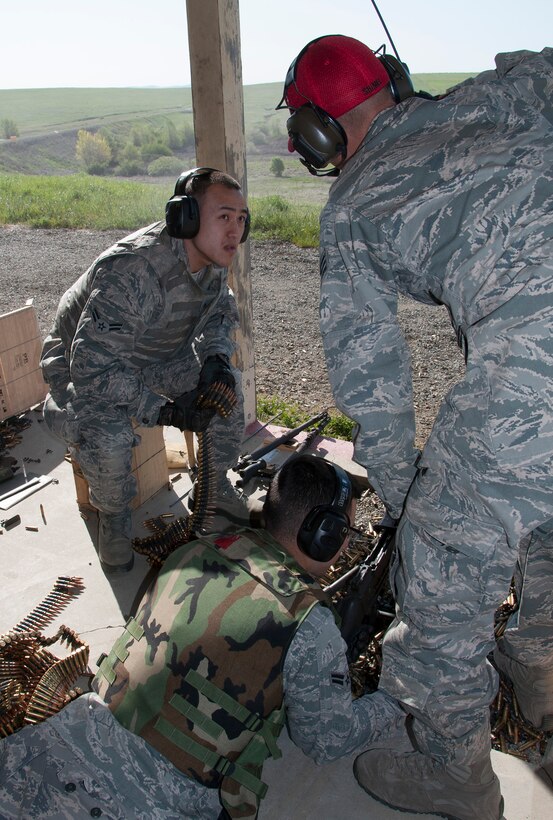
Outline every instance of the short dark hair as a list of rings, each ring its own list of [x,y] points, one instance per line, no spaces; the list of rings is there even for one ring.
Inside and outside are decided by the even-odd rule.
[[[211,185],[219,184],[231,189],[241,191],[242,189],[238,181],[228,174],[224,172],[214,169],[207,173],[192,177],[186,184],[186,194],[195,196],[197,198],[201,198]]]
[[[333,501],[336,489],[336,477],[332,466],[322,457],[307,455],[291,456],[276,473],[269,487],[263,509],[263,514],[266,528],[278,540],[295,540],[302,524],[308,513],[316,507],[330,505]]]

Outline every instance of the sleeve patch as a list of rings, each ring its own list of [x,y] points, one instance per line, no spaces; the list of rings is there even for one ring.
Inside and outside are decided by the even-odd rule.
[[[330,680],[331,684],[336,685],[343,687],[346,686],[350,687],[350,679],[349,674],[335,673],[330,673]]]
[[[120,331],[122,327],[122,323],[109,323],[104,319],[101,318],[95,308],[92,312],[92,317],[94,322],[94,326],[97,333],[102,334],[107,333],[111,331]]]

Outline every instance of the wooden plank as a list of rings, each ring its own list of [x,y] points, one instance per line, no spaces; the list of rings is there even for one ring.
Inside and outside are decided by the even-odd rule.
[[[162,427],[144,428],[133,422],[135,432],[140,436],[141,442],[133,448],[132,457],[132,471],[137,483],[137,494],[130,505],[132,509],[136,509],[163,488],[169,485],[169,475],[167,457]],[[90,499],[88,483],[82,472],[80,466],[75,460],[71,460],[78,506],[87,510],[96,510]]]
[[[30,304],[24,307],[0,316],[0,420],[23,412],[44,400],[48,389],[39,367],[42,345],[35,308]]]
[[[132,456],[132,469],[134,470],[143,464],[155,455],[161,452],[165,453],[165,444],[163,431],[163,427],[159,426],[149,427],[141,427],[133,420],[134,433],[140,437],[140,442],[137,446],[133,447]]]

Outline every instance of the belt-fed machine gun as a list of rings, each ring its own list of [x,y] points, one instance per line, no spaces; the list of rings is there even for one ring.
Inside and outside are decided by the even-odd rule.
[[[270,474],[270,466],[264,457],[282,445],[291,443],[299,433],[312,428],[306,435],[305,439],[301,442],[295,450],[295,454],[299,454],[309,449],[330,421],[330,417],[327,411],[323,411],[297,427],[288,431],[267,444],[258,448],[251,453],[240,458],[234,470],[239,473],[239,478],[236,482],[236,486],[243,487],[253,478]]]
[[[347,654],[349,662],[354,662],[365,649],[377,630],[379,616],[378,599],[387,579],[390,565],[395,549],[395,538],[397,522],[387,514],[375,528],[379,534],[374,546],[365,558],[324,589],[331,597],[343,589],[344,593],[336,602],[335,607],[341,619],[341,633],[348,647]]]

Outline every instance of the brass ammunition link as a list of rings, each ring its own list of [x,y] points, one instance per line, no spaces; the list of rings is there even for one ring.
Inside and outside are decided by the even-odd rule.
[[[11,630],[0,637],[0,737],[5,737],[13,733],[26,724],[38,722],[56,713],[70,700],[82,693],[74,688],[79,677],[88,671],[89,645],[81,640],[75,631],[64,625],[60,626],[55,635],[48,637],[41,633],[41,629],[53,620],[66,605],[84,590],[82,579],[62,576],[57,579],[53,588],[40,604]],[[48,649],[57,642],[68,647],[70,651],[64,658],[59,658]]]
[[[149,537],[132,539],[133,550],[144,556],[153,567],[159,568],[168,556],[178,547],[194,539],[196,533],[210,525],[215,509],[215,492],[217,477],[213,464],[213,445],[209,429],[197,434],[198,447],[197,458],[197,473],[194,496],[194,509],[190,516],[178,518],[169,525],[155,518],[155,532]],[[220,416],[225,417],[230,415],[237,402],[236,394],[231,387],[221,382],[214,382],[198,400],[202,407],[213,407]]]

